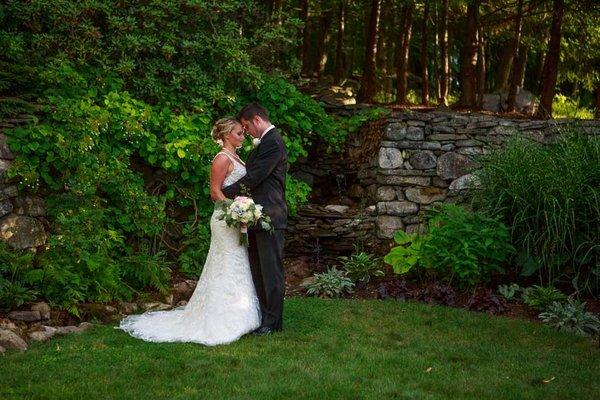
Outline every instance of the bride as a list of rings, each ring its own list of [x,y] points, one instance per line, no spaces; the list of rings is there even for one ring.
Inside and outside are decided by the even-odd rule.
[[[158,311],[125,317],[117,328],[128,332],[134,337],[153,342],[195,342],[210,346],[229,343],[258,328],[260,324],[260,309],[250,270],[247,247],[239,244],[239,229],[227,226],[224,221],[216,219],[218,211],[214,210],[210,221],[211,231],[210,247],[204,267],[194,292],[186,306],[168,311]],[[213,139],[222,146],[222,150],[214,158],[211,169],[210,182],[210,190],[212,201],[218,201],[227,199],[220,189],[241,179],[246,173],[245,165],[236,154],[236,149],[240,147],[244,139],[244,129],[235,118],[223,118],[216,122],[211,133]]]

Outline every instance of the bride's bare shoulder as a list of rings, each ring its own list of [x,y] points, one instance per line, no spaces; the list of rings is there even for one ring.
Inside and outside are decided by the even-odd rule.
[[[217,170],[221,170],[226,171],[228,170],[232,163],[232,162],[226,154],[222,153],[218,153],[213,159],[212,163],[212,167],[211,167],[213,171]]]

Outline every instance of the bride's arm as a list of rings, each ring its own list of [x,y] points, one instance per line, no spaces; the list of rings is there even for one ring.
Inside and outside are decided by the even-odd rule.
[[[229,173],[232,168],[231,162],[226,155],[218,155],[214,160],[211,167],[210,180],[210,196],[213,201],[221,201],[226,200],[226,196],[222,193],[222,185],[224,180]]]

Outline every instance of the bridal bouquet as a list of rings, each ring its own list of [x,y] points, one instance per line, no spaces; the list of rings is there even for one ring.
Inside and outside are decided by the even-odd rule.
[[[262,206],[254,203],[253,199],[245,196],[239,196],[232,200],[229,199],[218,204],[222,212],[217,218],[220,220],[224,220],[229,227],[238,227],[240,230],[240,245],[248,246],[248,226],[260,225],[264,230],[271,231],[273,228],[270,217],[262,212]]]

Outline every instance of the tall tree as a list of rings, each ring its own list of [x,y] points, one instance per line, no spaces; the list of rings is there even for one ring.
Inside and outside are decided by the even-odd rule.
[[[595,118],[600,119],[600,83],[599,83],[596,88],[596,95],[595,114]]]
[[[273,0],[271,14],[271,19],[275,21],[277,25],[281,26],[282,24],[282,14],[283,0]]]
[[[327,60],[327,50],[330,39],[330,33],[333,15],[332,9],[324,10],[319,18],[319,27],[318,31],[315,62],[313,70],[315,76],[320,77],[325,67]]]
[[[483,32],[483,28],[480,26],[478,30],[477,37],[477,41],[478,45],[477,50],[477,62],[476,60],[477,75],[476,79],[477,85],[477,100],[476,102],[477,108],[482,108],[484,99],[486,78],[486,63],[485,44],[485,40]]]
[[[380,4],[381,0],[372,0],[370,10],[365,51],[363,74],[360,89],[358,93],[359,100],[363,102],[372,102],[376,93],[375,68],[377,48],[377,38],[379,26]]]
[[[440,93],[438,103],[446,106],[448,105],[449,83],[449,76],[450,72],[449,65],[448,36],[448,13],[449,7],[448,0],[442,0],[442,6],[440,14],[439,33],[440,57],[440,62],[439,81]]]
[[[338,19],[337,42],[336,47],[334,80],[334,84],[339,84],[343,76],[344,72],[344,51],[343,53],[345,36],[346,12],[346,0],[341,0],[340,3],[338,13]]]
[[[403,7],[402,16],[402,21],[400,25],[400,34],[398,44],[396,48],[397,54],[397,71],[396,75],[397,81],[397,89],[396,102],[399,104],[406,104],[407,86],[410,44],[412,33],[412,27],[413,13],[415,6],[414,1],[410,1]]]
[[[309,5],[309,0],[300,0],[300,19],[303,23],[302,38],[302,44],[300,50],[300,59],[302,66],[302,71],[304,74],[308,74],[310,69],[310,65],[308,51],[310,44],[309,19],[308,21]]]
[[[427,25],[429,18],[429,1],[425,0],[421,36],[421,69],[422,91],[422,103],[425,107],[429,105],[429,76],[428,65],[429,61],[428,56],[428,50],[429,46],[428,37],[428,29]]]
[[[564,16],[565,10],[564,0],[553,0],[553,14],[550,32],[550,41],[542,75],[542,84],[540,98],[540,104],[537,115],[538,117],[547,118],[552,118],[552,102],[555,94],[555,90],[558,74],[558,67],[560,56],[560,49],[562,21]]]
[[[519,52],[521,45],[522,24],[523,12],[523,6],[524,0],[518,0],[517,9],[517,17],[515,23],[515,32],[513,48],[513,61],[511,69],[509,90],[508,94],[507,107],[507,112],[515,112],[515,104],[517,91],[520,81],[520,70],[519,63],[522,62]]]
[[[466,31],[461,58],[460,79],[461,90],[459,104],[463,107],[471,108],[476,106],[477,99],[476,96],[476,77],[477,51],[479,46],[477,33],[479,24],[479,16],[480,0],[470,0],[467,7],[466,26]]]

